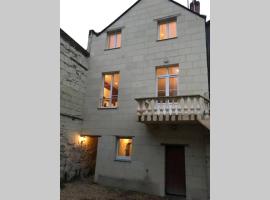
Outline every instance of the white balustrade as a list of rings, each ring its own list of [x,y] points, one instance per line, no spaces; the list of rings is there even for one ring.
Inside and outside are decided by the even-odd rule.
[[[189,96],[164,97],[143,98],[135,99],[138,103],[137,114],[139,117],[139,121],[179,121],[183,119],[189,120],[197,118],[202,119],[210,115],[209,100],[199,95],[193,95]]]

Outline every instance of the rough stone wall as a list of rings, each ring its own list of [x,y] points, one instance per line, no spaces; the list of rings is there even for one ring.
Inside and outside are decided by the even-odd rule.
[[[86,83],[85,83],[88,71],[88,61],[86,56],[87,52],[80,47],[74,40],[61,30],[60,53],[60,74],[61,78],[60,105],[60,127],[60,141],[61,145],[60,150],[60,159],[61,157],[60,166],[61,181],[69,181],[81,174],[83,162],[85,162],[82,158],[83,153],[84,155],[85,150],[81,148],[81,145],[79,140],[82,127],[83,115],[83,107]]]

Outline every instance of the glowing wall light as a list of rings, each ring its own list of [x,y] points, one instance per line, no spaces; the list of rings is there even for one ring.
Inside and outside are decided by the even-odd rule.
[[[86,136],[79,136],[79,142],[82,146],[83,144],[83,142],[84,144],[86,140]]]

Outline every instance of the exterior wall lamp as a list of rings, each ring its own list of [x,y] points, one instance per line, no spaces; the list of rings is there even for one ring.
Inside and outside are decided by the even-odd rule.
[[[81,147],[86,140],[86,137],[84,136],[80,136],[79,141],[79,142],[81,145]]]

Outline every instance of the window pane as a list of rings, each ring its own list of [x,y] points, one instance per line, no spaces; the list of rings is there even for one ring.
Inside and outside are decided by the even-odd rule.
[[[105,75],[104,78],[104,91],[103,95],[104,94],[103,96],[107,98],[111,97],[110,96],[111,88],[112,75]]]
[[[169,23],[169,35],[170,33],[169,38],[173,38],[176,37],[176,21],[173,21]]]
[[[166,23],[162,23],[160,24],[159,25],[159,38],[160,40],[167,39],[167,24]]]
[[[117,35],[117,47],[116,45],[117,48],[121,47],[121,32],[118,32]]]
[[[170,78],[169,81],[169,96],[177,96],[177,78],[173,77],[175,78]]]
[[[158,93],[158,97],[162,97],[166,96],[166,91],[159,90]]]
[[[109,39],[108,44],[108,48],[115,48],[115,34],[114,33],[110,33],[108,36]]]
[[[118,74],[114,74],[114,79],[112,91],[112,105],[113,107],[117,107],[118,105],[118,97],[119,85],[120,75]]]
[[[112,100],[111,105],[113,107],[118,107],[118,96],[112,96]]]
[[[167,74],[167,70],[169,70],[165,67],[161,67],[163,68],[157,68],[157,72],[156,70],[157,76],[163,75],[166,75]]]
[[[109,107],[110,105],[111,88],[112,75],[104,75],[104,81],[103,96],[102,106],[105,107]]]
[[[113,84],[112,93],[113,96],[117,96],[118,95],[119,81],[120,77],[119,74],[114,74],[114,80]]]
[[[132,146],[132,139],[122,138],[121,137],[118,141],[118,156],[130,157],[131,156]]]
[[[164,78],[159,78],[158,81],[158,95],[159,97],[164,96],[166,96],[166,79]]]
[[[108,98],[103,97],[102,102],[102,107],[110,107],[110,99]]]
[[[175,75],[179,74],[179,67],[177,66],[171,66],[173,67],[169,67],[169,74],[171,75]]]

